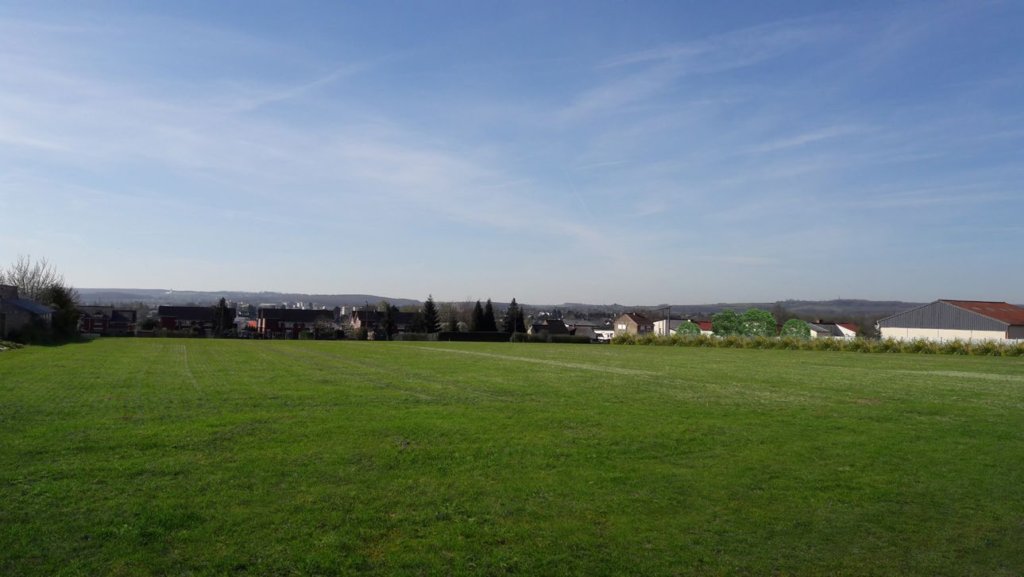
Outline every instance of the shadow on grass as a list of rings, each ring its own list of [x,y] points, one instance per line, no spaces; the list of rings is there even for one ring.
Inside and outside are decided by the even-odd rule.
[[[0,341],[0,349],[13,350],[30,347],[41,347],[54,348],[59,347],[89,344],[97,339],[76,338],[74,339],[56,339],[51,338],[47,339],[40,339],[26,340],[26,343],[21,340],[6,340]]]

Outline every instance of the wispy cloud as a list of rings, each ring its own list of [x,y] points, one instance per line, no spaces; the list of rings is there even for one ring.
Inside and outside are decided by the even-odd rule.
[[[690,75],[719,73],[755,65],[811,44],[835,40],[841,29],[823,19],[784,21],[742,29],[703,39],[614,56],[598,66],[598,70],[609,74],[610,78],[579,95],[562,113],[562,117],[571,120],[584,118],[642,101],[659,93],[681,78]]]
[[[256,90],[254,95],[239,97],[230,108],[239,111],[253,111],[267,105],[303,97],[312,92],[358,74],[368,68],[369,64],[360,63],[339,66],[325,75],[297,85],[277,88],[265,88]]]
[[[681,72],[705,73],[732,69],[752,65],[807,45],[827,40],[834,41],[842,29],[825,18],[786,20],[744,28],[690,42],[670,45],[624,54],[610,58],[601,65],[605,68],[613,68],[653,62],[679,62],[686,66]]]
[[[823,141],[837,139],[849,136],[863,134],[869,131],[869,128],[861,126],[840,125],[809,131],[775,140],[750,148],[750,153],[766,153],[806,146],[810,144],[817,144]]]

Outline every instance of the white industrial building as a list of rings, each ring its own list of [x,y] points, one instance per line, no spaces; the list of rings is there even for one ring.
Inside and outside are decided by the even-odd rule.
[[[1024,339],[1024,308],[1001,302],[948,300],[940,300],[878,320],[881,337],[899,340],[911,340],[920,339],[936,341],[1000,341]]]

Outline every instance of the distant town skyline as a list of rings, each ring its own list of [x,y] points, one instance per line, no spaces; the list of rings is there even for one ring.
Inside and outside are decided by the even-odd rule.
[[[445,301],[488,299],[543,303],[704,303],[846,298],[927,302],[943,298],[1024,302],[1024,58],[1024,4],[1011,2],[709,3],[650,2],[296,3],[98,2],[87,5],[14,1],[0,9],[0,267],[24,255],[47,259],[75,287],[376,294]]]

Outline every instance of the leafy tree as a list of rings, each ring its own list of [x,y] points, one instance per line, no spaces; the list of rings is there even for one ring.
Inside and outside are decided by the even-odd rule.
[[[521,333],[526,333],[525,318],[522,310],[517,303],[515,298],[513,298],[508,308],[506,309],[502,324],[504,332],[508,334]]]
[[[483,327],[481,330],[489,332],[497,332],[498,329],[495,315],[491,299],[487,299],[484,309],[483,318]]]
[[[738,335],[742,334],[742,324],[740,316],[734,311],[730,309],[726,309],[712,316],[712,321],[713,333],[717,336],[723,336]]]
[[[479,300],[477,300],[474,306],[471,317],[469,330],[472,332],[483,331],[485,325],[484,314],[484,310]]]
[[[858,337],[870,339],[880,339],[880,333],[877,324],[878,318],[873,318],[865,316],[852,318],[852,323],[858,326],[857,335]]]
[[[787,308],[780,303],[776,303],[772,308],[771,313],[778,323],[784,323],[791,319],[798,318],[797,314]]]
[[[398,307],[392,305],[387,301],[382,301],[383,307],[383,317],[381,323],[381,328],[384,333],[386,340],[392,340],[393,336],[397,333],[397,314],[399,311]]]
[[[424,304],[422,312],[425,332],[430,333],[435,333],[439,331],[439,316],[437,308],[431,294]]]
[[[382,300],[377,306],[377,310],[381,313],[380,329],[384,334],[385,339],[390,340],[398,331],[398,307],[392,304],[386,300]]]
[[[676,335],[683,337],[699,336],[701,332],[699,326],[695,323],[687,320],[678,326],[675,332]]]
[[[748,336],[760,336],[771,337],[776,335],[776,321],[770,312],[761,309],[751,308],[744,313],[741,318],[741,334]]]
[[[781,336],[785,337],[805,339],[809,339],[811,335],[810,329],[805,321],[795,318],[793,318],[786,321],[783,325],[781,331]]]
[[[457,303],[449,302],[442,302],[438,307],[438,317],[443,320],[443,330],[455,332],[459,330],[459,323],[462,312],[461,308]]]
[[[415,310],[413,316],[410,328],[413,333],[427,333],[427,327],[424,314],[422,310]]]
[[[343,338],[343,331],[338,330],[333,322],[322,318],[315,321],[313,329],[313,336],[315,340]],[[341,336],[338,335],[339,331]]]
[[[45,289],[40,296],[40,300],[54,309],[51,319],[52,335],[58,340],[70,340],[76,338],[78,333],[78,323],[80,315],[78,308],[79,297],[77,291],[62,284],[54,284]]]

